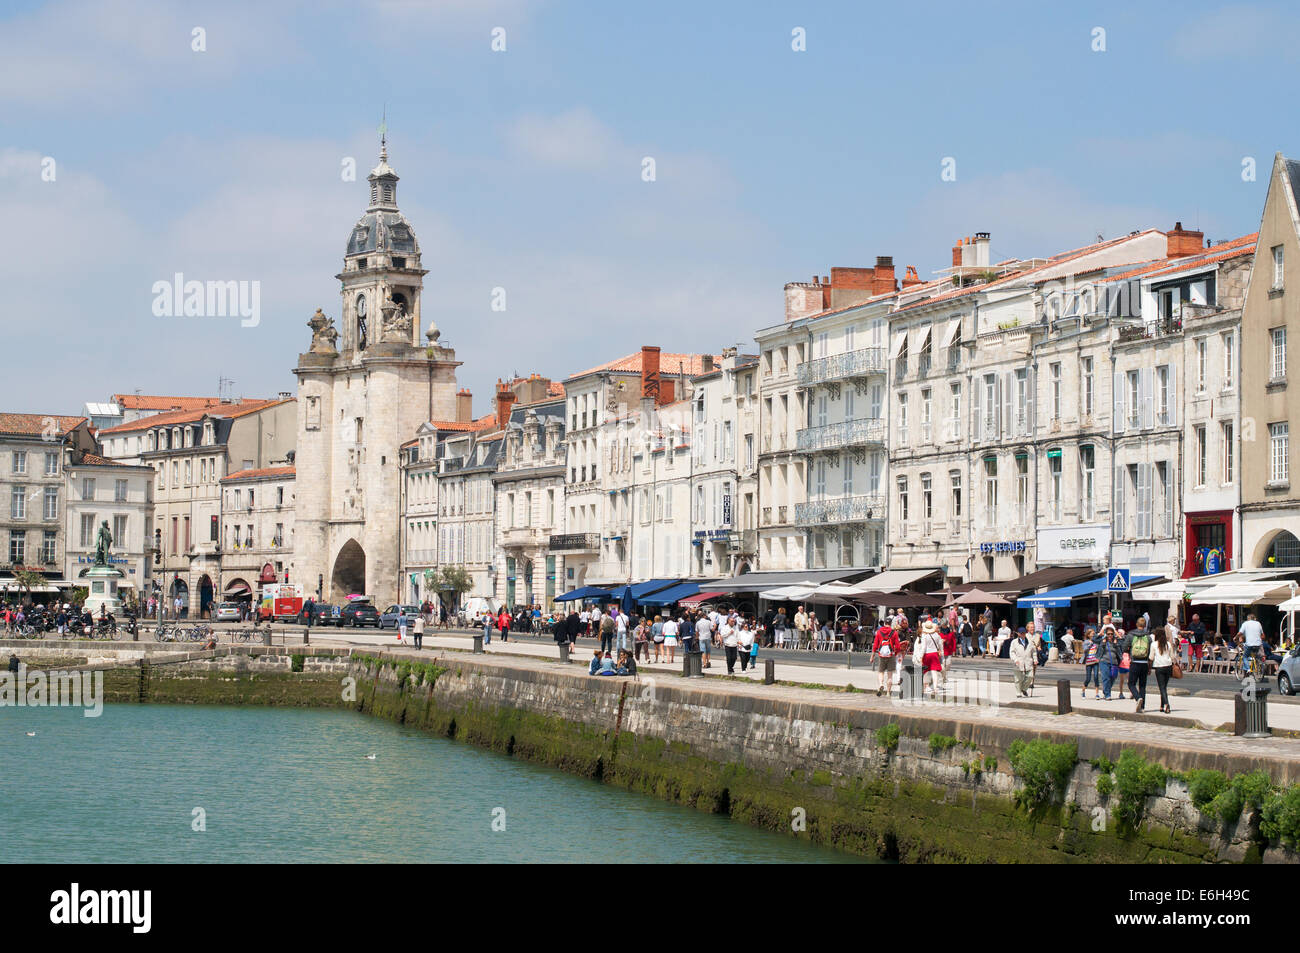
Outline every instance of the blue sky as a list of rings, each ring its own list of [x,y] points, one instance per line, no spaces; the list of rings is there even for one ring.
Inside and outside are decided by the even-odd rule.
[[[4,410],[65,413],[116,391],[215,394],[220,376],[250,397],[296,388],[291,368],[311,337],[305,323],[316,308],[339,315],[338,272],[349,230],[366,206],[364,175],[376,160],[379,116],[387,105],[390,161],[402,178],[398,197],[421,242],[426,276],[424,308],[465,363],[460,374],[483,414],[495,379],[516,372],[563,376],[653,343],[669,351],[718,350],[782,319],[782,284],[887,255],[928,275],[947,264],[954,238],[989,230],[995,257],[1040,255],[1178,219],[1218,240],[1257,228],[1273,152],[1300,153],[1285,94],[1294,83],[1300,15],[1283,4],[910,4],[734,2],[629,4],[496,0],[285,3],[9,2],[0,22],[0,275],[7,293]],[[151,286],[180,270],[188,279],[261,281],[262,324],[244,329],[235,318],[155,318]],[[507,311],[491,311],[492,288],[506,288]],[[641,181],[642,157],[655,157],[657,180]],[[1242,181],[1242,158],[1257,160],[1257,181]],[[940,181],[943,158],[956,159],[956,181]],[[356,159],[359,181],[341,179],[344,158]],[[505,28],[506,51],[491,51],[493,28]],[[806,51],[790,49],[794,28],[806,31]],[[206,51],[191,50],[193,28],[205,30]],[[43,158],[55,160],[55,181],[41,180]],[[1105,52],[1092,50],[1096,28],[1105,29]]]

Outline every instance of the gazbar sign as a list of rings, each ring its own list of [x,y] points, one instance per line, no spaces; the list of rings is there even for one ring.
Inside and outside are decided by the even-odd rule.
[[[1108,559],[1111,535],[1109,523],[1040,529],[1037,534],[1037,559],[1040,565],[1055,564],[1089,564],[1099,560]]]

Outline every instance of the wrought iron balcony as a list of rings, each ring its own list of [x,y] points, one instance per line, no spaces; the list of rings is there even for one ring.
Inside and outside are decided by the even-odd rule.
[[[881,522],[885,519],[885,499],[883,494],[869,494],[797,504],[795,508],[795,522],[801,525],[828,523],[839,523]]]
[[[804,452],[832,451],[853,447],[861,447],[884,444],[886,435],[885,422],[880,418],[862,418],[824,426],[801,429],[797,434],[797,450]]]
[[[550,535],[549,540],[549,549],[553,552],[600,552],[600,533],[579,533],[572,534]]]
[[[832,382],[885,374],[885,353],[883,348],[873,347],[829,356],[800,364],[797,370],[797,383],[805,387]]]

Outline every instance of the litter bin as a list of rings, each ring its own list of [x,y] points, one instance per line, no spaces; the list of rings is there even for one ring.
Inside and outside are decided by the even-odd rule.
[[[473,636],[473,654],[483,654],[483,636],[480,634]]]
[[[268,646],[272,646],[272,631],[269,625],[263,633],[263,645]]]
[[[562,664],[568,664],[570,652],[568,641],[559,643],[559,659]]]
[[[684,653],[683,658],[683,677],[702,677],[702,653],[695,651],[689,651]]]
[[[1234,735],[1246,738],[1263,738],[1271,736],[1267,714],[1267,696],[1270,689],[1257,685],[1252,692],[1240,691],[1234,697]]]

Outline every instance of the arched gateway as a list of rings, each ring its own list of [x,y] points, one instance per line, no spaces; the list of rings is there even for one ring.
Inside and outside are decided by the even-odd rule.
[[[341,548],[335,560],[331,577],[331,597],[333,601],[342,603],[349,594],[366,594],[366,556],[364,551],[356,540],[350,539]]]

